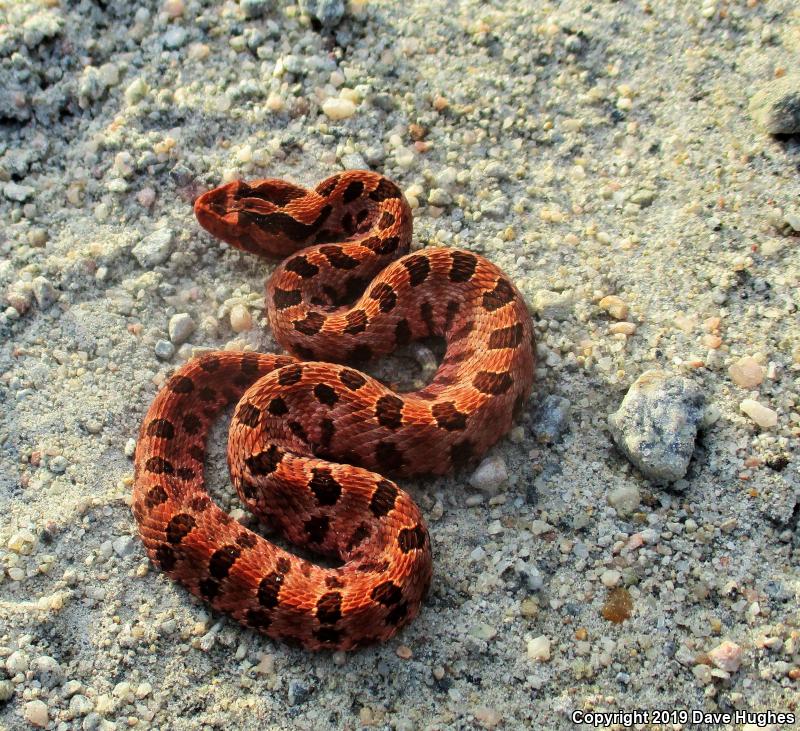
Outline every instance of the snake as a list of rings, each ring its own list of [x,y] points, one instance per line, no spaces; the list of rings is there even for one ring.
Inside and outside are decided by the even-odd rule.
[[[166,378],[143,418],[135,450],[132,509],[145,550],[153,564],[216,610],[273,639],[310,650],[351,650],[387,640],[418,615],[432,580],[431,540],[422,511],[395,479],[440,475],[473,463],[510,430],[530,394],[534,378],[535,348],[532,320],[522,294],[496,265],[472,251],[434,246],[411,251],[412,209],[398,185],[373,171],[349,170],[330,176],[312,190],[281,179],[230,182],[201,194],[194,203],[195,218],[208,233],[245,252],[280,260],[266,284],[265,312],[275,340],[287,354],[211,350],[187,361]],[[295,550],[288,550],[235,520],[212,500],[203,480],[207,437],[213,421],[233,403],[226,453],[231,480],[244,506]],[[400,393],[359,369],[367,362],[426,337],[444,339],[444,353],[432,380],[419,390]]]

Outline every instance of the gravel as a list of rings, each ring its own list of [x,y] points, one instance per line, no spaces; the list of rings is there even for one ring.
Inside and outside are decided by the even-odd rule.
[[[793,2],[560,3],[355,0],[324,2],[154,0],[63,3],[17,0],[0,10],[0,431],[0,727],[61,729],[190,728],[571,729],[573,709],[796,710],[800,665],[797,619],[800,401],[799,142],[796,127],[798,20]],[[277,350],[264,317],[264,280],[275,265],[212,239],[194,221],[191,204],[199,192],[228,180],[282,177],[309,186],[349,166],[376,169],[398,181],[414,209],[414,247],[455,246],[482,253],[503,268],[535,312],[537,384],[514,429],[492,449],[476,490],[478,464],[446,477],[404,481],[426,518],[434,549],[434,581],[419,617],[387,644],[347,654],[311,655],[260,636],[214,613],[148,563],[130,509],[133,452],[145,409],[174,368],[202,349]],[[655,369],[685,385],[640,405],[641,424],[628,431],[644,469],[679,478],[667,486],[646,476],[613,446],[606,423],[638,376]],[[225,466],[226,417],[211,433],[205,471],[215,503],[259,530],[234,495]],[[436,346],[380,364],[391,383],[430,377]],[[195,325],[189,335],[169,331],[175,314]]]

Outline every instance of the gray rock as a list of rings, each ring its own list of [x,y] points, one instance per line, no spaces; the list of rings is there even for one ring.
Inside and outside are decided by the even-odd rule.
[[[174,356],[175,348],[172,343],[163,339],[161,339],[156,342],[154,349],[155,354],[158,359],[168,361]]]
[[[186,43],[188,36],[186,29],[180,26],[173,26],[163,35],[163,41],[165,48],[173,50],[179,49]]]
[[[571,407],[571,402],[567,399],[558,395],[550,394],[543,400],[537,414],[536,421],[533,427],[533,432],[537,440],[541,443],[555,443],[568,427]]]
[[[657,482],[673,482],[685,476],[693,452],[698,427],[703,415],[703,397],[698,387],[687,379],[661,371],[652,370],[644,373],[632,384],[617,412],[609,416],[608,423],[615,443],[631,462],[648,478]]]
[[[262,17],[270,10],[272,9],[273,4],[273,0],[240,0],[240,6],[246,18],[251,19]]]
[[[536,314],[543,318],[558,321],[563,321],[568,319],[572,316],[574,309],[574,298],[571,293],[565,292],[557,292],[544,289],[536,291],[533,295],[531,303],[532,307]]]
[[[751,116],[760,127],[770,134],[800,134],[800,75],[788,75],[781,78],[772,80],[758,91],[751,99],[749,107]]]
[[[167,260],[171,252],[173,233],[171,229],[164,228],[155,231],[147,236],[132,248],[132,253],[142,267],[149,268],[161,264]]]
[[[341,20],[345,12],[345,6],[343,0],[300,0],[299,4],[302,11],[319,22],[324,27],[331,28],[337,25]]]
[[[42,275],[34,279],[32,283],[32,291],[39,307],[42,309],[49,307],[57,299],[57,292],[50,281]]]
[[[195,324],[190,315],[186,313],[179,313],[172,316],[169,322],[168,329],[170,340],[173,345],[179,345],[187,341],[190,336],[195,329]]]
[[[4,185],[3,192],[7,199],[18,202],[23,202],[34,196],[35,190],[32,186],[21,185],[14,182],[9,182]]]
[[[131,536],[122,536],[113,541],[113,549],[116,554],[121,557],[126,557],[132,554],[135,549],[135,542]]]
[[[300,705],[308,699],[311,693],[311,689],[307,686],[298,680],[290,680],[288,687],[288,695],[287,699],[290,706]]]

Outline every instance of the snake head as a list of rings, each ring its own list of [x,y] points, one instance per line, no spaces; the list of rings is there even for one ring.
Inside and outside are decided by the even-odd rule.
[[[195,202],[194,209],[199,224],[213,235],[236,247],[256,254],[272,256],[285,256],[297,248],[310,228],[303,219],[308,218],[310,212],[306,199],[315,197],[314,193],[286,181],[275,179],[264,179],[250,183],[237,180],[203,193]]]

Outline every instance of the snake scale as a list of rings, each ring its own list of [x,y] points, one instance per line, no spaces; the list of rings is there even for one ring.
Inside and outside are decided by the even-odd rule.
[[[144,417],[136,449],[133,512],[149,557],[158,567],[216,609],[269,636],[310,649],[349,650],[389,638],[418,614],[432,576],[430,537],[423,516],[408,494],[389,478],[445,473],[478,457],[507,432],[532,389],[535,357],[532,322],[519,291],[494,264],[473,252],[433,247],[410,253],[412,213],[399,187],[383,176],[368,171],[347,171],[325,179],[313,191],[278,179],[232,182],[200,195],[195,204],[196,219],[213,235],[246,252],[282,259],[267,283],[266,310],[275,339],[290,355],[216,351],[188,361],[166,380]],[[236,403],[229,430],[228,461],[232,481],[244,505],[292,543],[338,561],[338,567],[322,566],[288,552],[237,522],[213,503],[204,485],[203,470],[209,426],[229,403]],[[416,392],[398,393],[357,369],[360,364],[430,335],[445,338],[445,355],[431,382]]]

